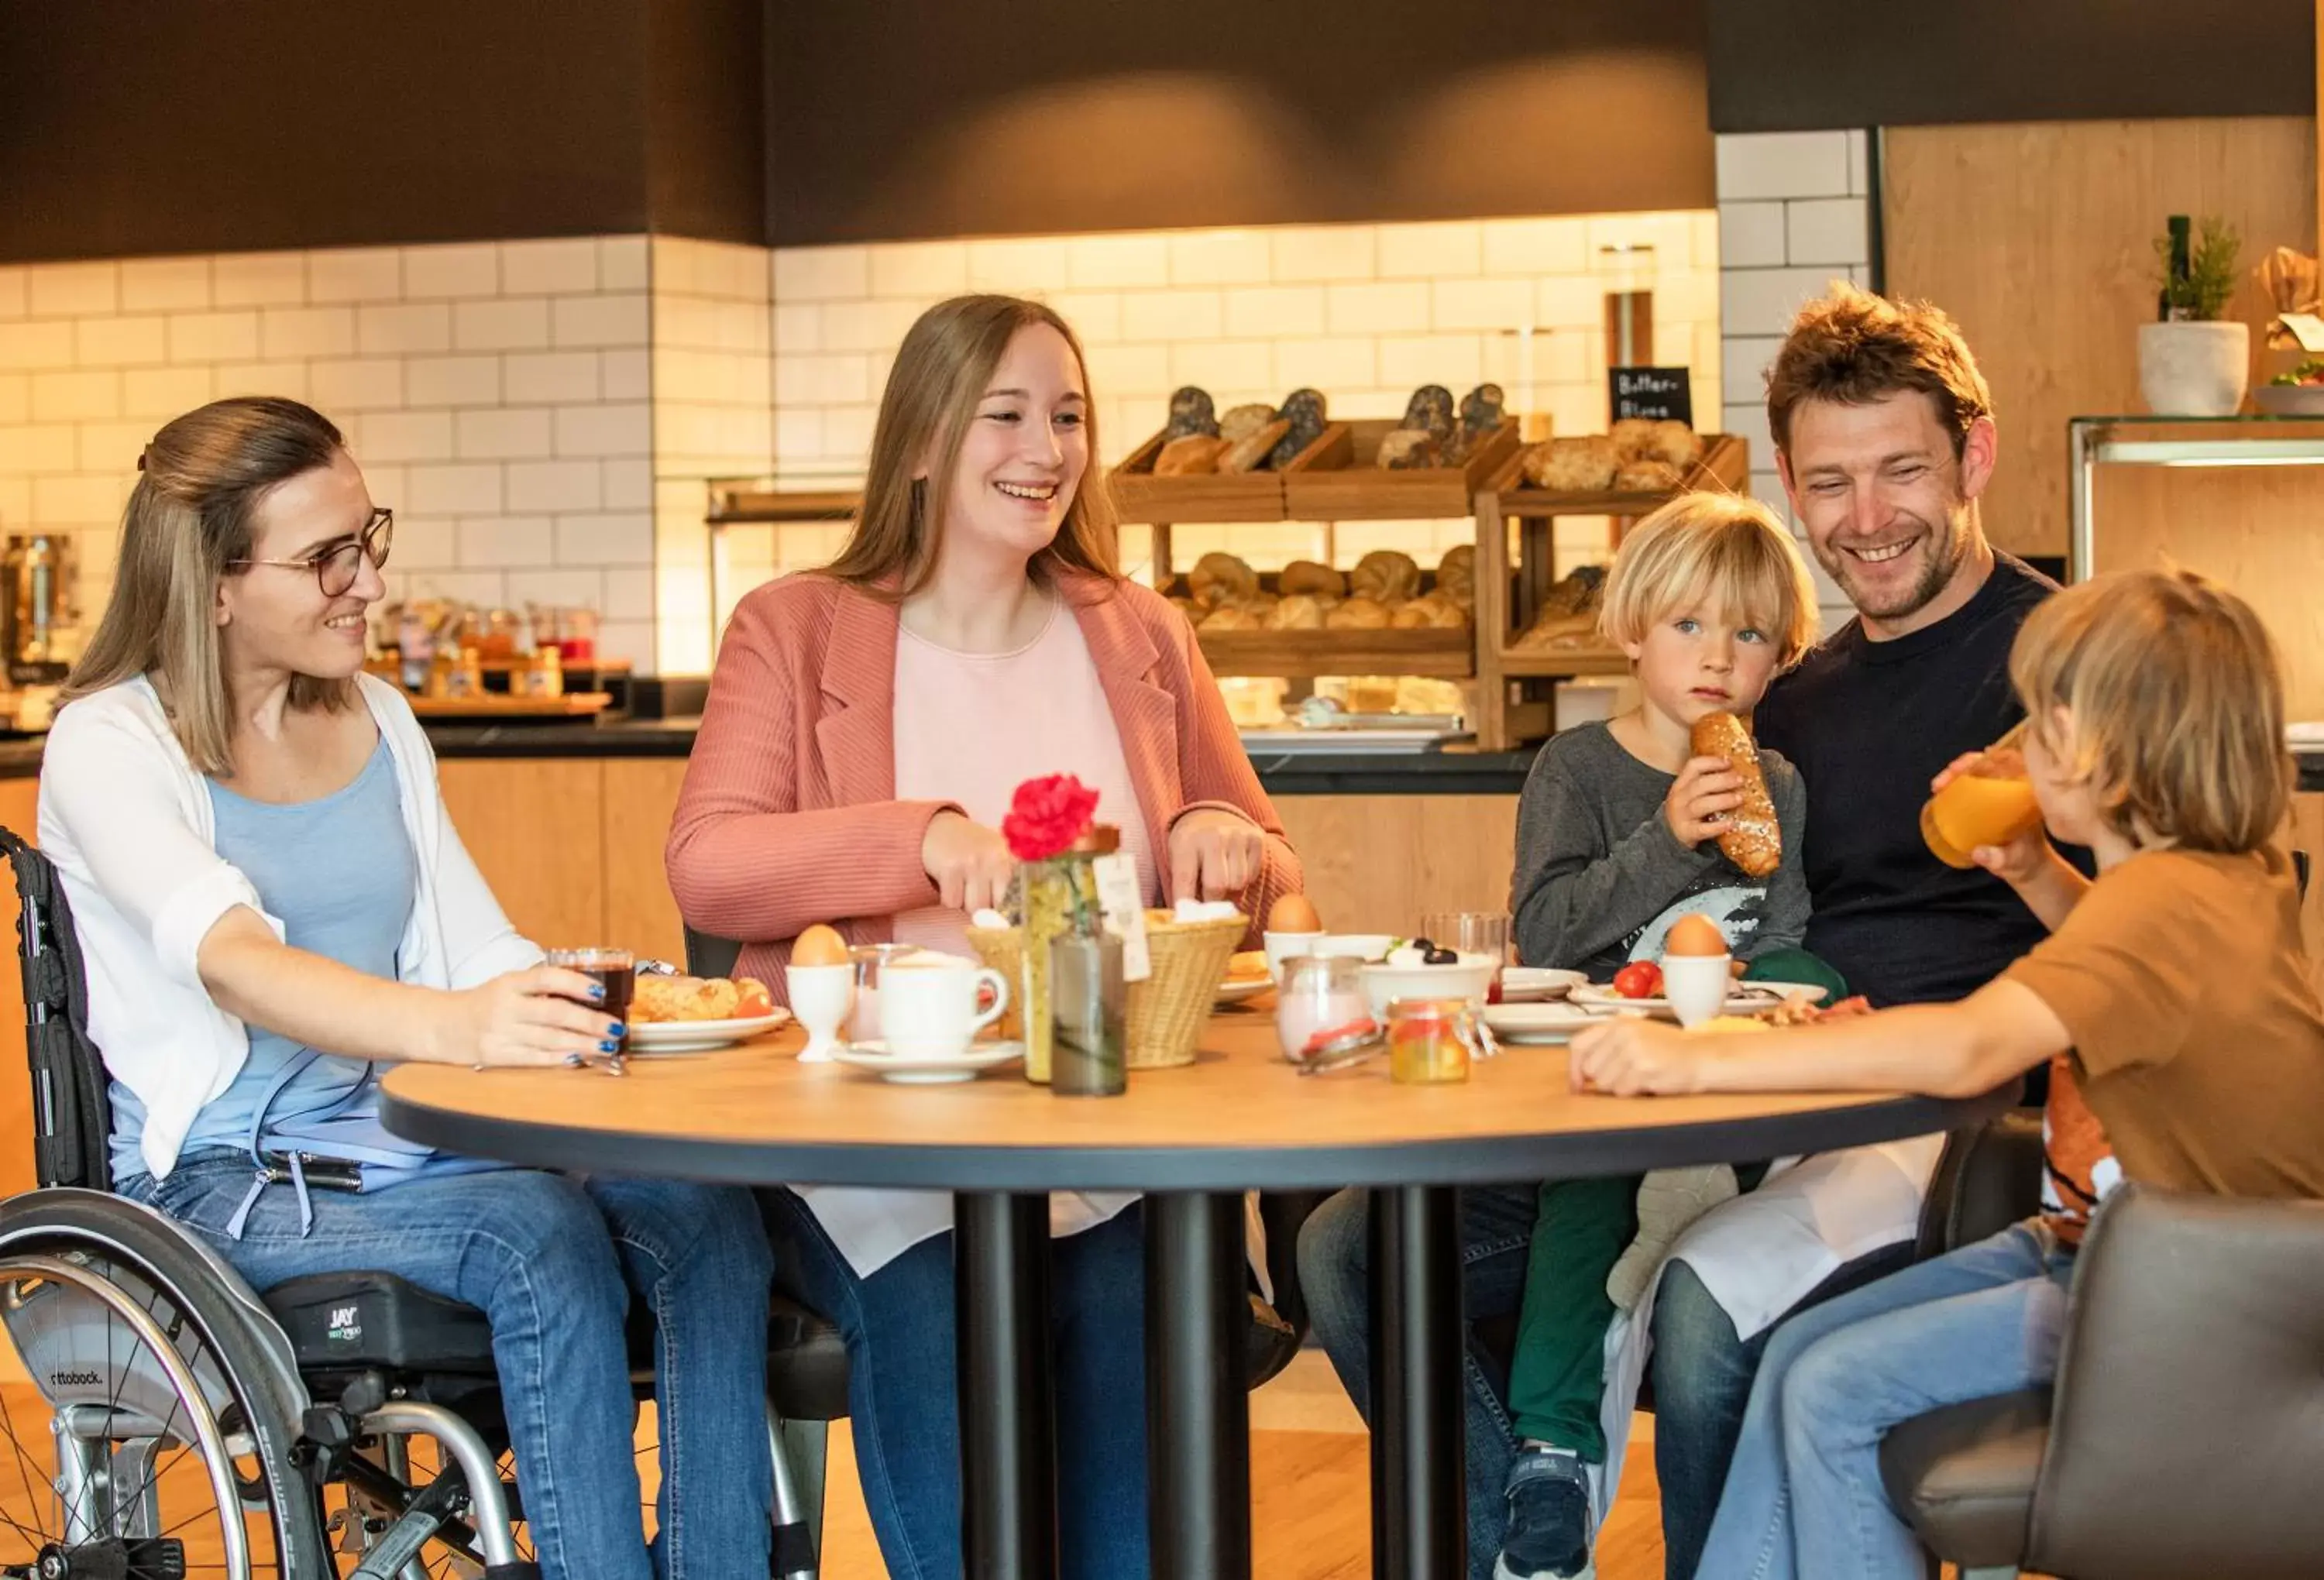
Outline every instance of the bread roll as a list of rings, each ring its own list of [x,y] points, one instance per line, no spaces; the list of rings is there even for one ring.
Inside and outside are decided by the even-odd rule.
[[[1314,596],[1303,593],[1290,593],[1281,598],[1268,618],[1268,628],[1275,629],[1322,629],[1324,626],[1324,611]]]
[[[1410,556],[1396,550],[1376,550],[1363,556],[1350,576],[1351,589],[1356,594],[1380,602],[1410,598],[1419,590],[1420,574],[1418,565]]]
[[[1618,491],[1667,491],[1677,489],[1683,481],[1680,472],[1665,461],[1648,459],[1626,463],[1618,469],[1613,485]]]
[[[1705,448],[1702,438],[1686,424],[1674,419],[1666,419],[1655,423],[1646,458],[1659,460],[1683,472],[1689,471],[1701,461]]]
[[[1629,418],[1618,420],[1611,425],[1608,436],[1614,448],[1618,462],[1625,464],[1651,456],[1654,453],[1655,419]]]
[[[1540,617],[1512,645],[1513,651],[1564,651],[1593,646],[1598,639],[1598,620],[1595,613],[1548,614]]]
[[[1213,610],[1201,620],[1198,629],[1204,632],[1256,630],[1265,629],[1265,617],[1239,607],[1231,605]]]
[[[1230,443],[1219,457],[1217,470],[1222,473],[1241,473],[1250,472],[1267,460],[1270,452],[1288,429],[1288,423],[1277,420]]]
[[[1231,441],[1241,439],[1268,427],[1277,419],[1275,409],[1264,403],[1247,403],[1231,409],[1218,419],[1220,435]]]
[[[1218,551],[1203,555],[1188,575],[1189,591],[1197,602],[1213,609],[1226,600],[1248,596],[1258,592],[1258,575],[1247,563],[1236,556]]]
[[[1461,610],[1473,608],[1475,577],[1475,546],[1460,545],[1448,551],[1440,563],[1437,573],[1436,591]]]
[[[1389,628],[1399,629],[1430,628],[1433,623],[1427,600],[1416,599],[1397,606],[1390,612]]]
[[[1725,815],[1718,841],[1720,850],[1745,875],[1761,880],[1774,873],[1782,860],[1781,831],[1759,762],[1757,749],[1747,728],[1734,713],[1719,712],[1703,715],[1692,728],[1692,752],[1696,757],[1723,757],[1743,781],[1741,804]]]
[[[1442,458],[1442,446],[1436,436],[1425,430],[1412,428],[1397,428],[1385,435],[1376,456],[1376,464],[1379,468],[1397,470],[1428,468],[1438,465]]]
[[[1604,436],[1582,436],[1551,439],[1527,452],[1523,464],[1526,479],[1538,488],[1563,492],[1594,492],[1611,488],[1618,464],[1610,439]]]
[[[1439,629],[1465,629],[1471,622],[1471,611],[1439,593],[1417,602],[1429,605],[1432,615],[1432,624]]]
[[[1188,620],[1190,624],[1198,624],[1209,611],[1203,606],[1191,598],[1184,596],[1171,596],[1167,602]]]
[[[1367,596],[1355,596],[1348,599],[1325,617],[1326,629],[1376,629],[1388,628],[1390,619],[1389,611],[1380,602]]]
[[[1214,472],[1220,456],[1227,446],[1224,440],[1208,436],[1196,434],[1171,440],[1162,447],[1154,463],[1154,474],[1157,476],[1202,474]]]
[[[1344,596],[1346,592],[1346,577],[1332,567],[1314,561],[1298,560],[1288,564],[1279,575],[1277,584],[1281,592],[1287,596],[1294,593],[1325,594],[1334,598]]]

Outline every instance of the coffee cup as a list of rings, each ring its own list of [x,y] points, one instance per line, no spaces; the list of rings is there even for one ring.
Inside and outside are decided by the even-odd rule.
[[[976,1033],[1000,1017],[1009,1003],[1008,982],[1000,973],[950,956],[927,953],[888,962],[881,974],[880,1016],[883,1038],[892,1053],[918,1058],[955,1058],[964,1053]],[[993,996],[990,1006],[979,1011],[979,988],[989,985]]]
[[[1718,1015],[1723,1009],[1730,992],[1732,978],[1729,956],[1722,953],[1715,955],[1665,955],[1661,963],[1664,995],[1682,1026],[1692,1026]]]

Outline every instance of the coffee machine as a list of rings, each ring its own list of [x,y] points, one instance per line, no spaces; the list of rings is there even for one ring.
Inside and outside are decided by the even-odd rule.
[[[0,657],[5,657],[9,682],[17,686],[52,684],[63,681],[69,667],[61,638],[74,617],[70,607],[71,549],[69,538],[59,534],[9,536],[0,557]]]

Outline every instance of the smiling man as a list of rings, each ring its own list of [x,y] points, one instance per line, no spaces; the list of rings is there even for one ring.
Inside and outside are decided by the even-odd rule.
[[[1991,744],[2021,717],[2006,675],[2008,651],[2023,619],[2056,584],[1987,541],[1978,503],[1994,472],[1997,440],[1988,390],[1956,325],[1933,306],[1895,302],[1843,285],[1800,312],[1768,374],[1767,411],[1783,482],[1814,556],[1858,613],[1770,690],[1755,720],[1759,738],[1799,767],[1809,795],[1803,863],[1813,905],[1805,943],[1879,1006],[1961,998],[2041,938],[2043,930],[2007,886],[1983,871],[1950,869],[1930,854],[1917,832],[1932,777],[1959,754]]]

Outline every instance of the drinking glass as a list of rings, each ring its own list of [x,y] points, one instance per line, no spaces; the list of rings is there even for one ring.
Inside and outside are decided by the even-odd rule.
[[[2042,814],[2019,749],[2024,727],[2022,723],[1989,748],[1925,804],[1920,817],[1920,829],[1930,850],[1949,866],[1966,869],[1976,866],[1969,853],[1979,847],[2006,845],[2040,824]]]
[[[587,1007],[600,1010],[622,1024],[623,1031],[607,1063],[610,1073],[622,1073],[635,978],[633,955],[629,950],[608,947],[591,947],[548,951],[544,963],[552,967],[576,971],[595,978],[604,989],[602,1001],[575,1000]]]
[[[1488,955],[1498,964],[1507,964],[1511,917],[1507,913],[1443,912],[1425,914],[1422,921],[1423,935],[1439,947],[1455,950],[1462,953]]]

